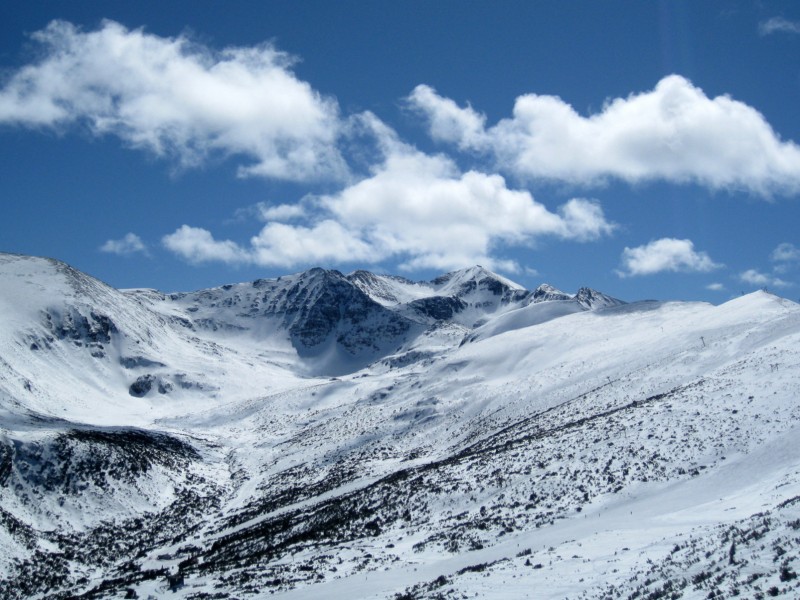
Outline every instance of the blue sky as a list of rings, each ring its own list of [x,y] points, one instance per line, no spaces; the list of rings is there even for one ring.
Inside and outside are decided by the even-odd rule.
[[[296,272],[316,265],[348,271],[362,268],[422,279],[479,262],[531,288],[545,281],[570,292],[585,284],[627,300],[648,298],[720,301],[762,287],[796,300],[800,293],[800,5],[795,2],[439,2],[171,2],[161,6],[130,2],[37,2],[0,4],[0,251],[57,257],[115,286],[187,290]]]

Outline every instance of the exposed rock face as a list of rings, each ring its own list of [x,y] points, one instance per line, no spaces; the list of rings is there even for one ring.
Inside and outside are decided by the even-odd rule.
[[[584,307],[590,310],[594,310],[609,307],[622,305],[624,302],[597,291],[590,288],[581,287],[574,298]]]
[[[165,364],[142,356],[135,356],[133,357],[120,357],[119,361],[121,366],[127,369],[154,367],[165,367]]]
[[[313,356],[326,351],[331,343],[349,355],[374,353],[403,341],[414,324],[405,317],[379,304],[338,271],[315,268],[306,272],[273,280],[258,279],[250,284],[238,284],[189,294],[173,295],[173,299],[186,306],[194,324],[207,329],[230,331],[246,331],[255,327],[254,323],[260,319],[273,320],[286,332],[293,345],[302,356]]]
[[[534,302],[553,301],[571,300],[573,296],[564,292],[563,292],[548,284],[542,284],[533,291],[532,298]]]
[[[346,276],[348,280],[365,293],[371,297],[390,304],[398,304],[402,302],[396,293],[397,285],[411,287],[420,285],[405,278],[392,275],[378,275],[362,270],[358,270]]]
[[[467,307],[467,303],[455,297],[443,297],[436,296],[412,301],[408,306],[415,312],[420,315],[438,321],[447,321],[452,319],[455,315],[463,310]]]
[[[377,303],[350,282],[340,272],[315,269],[308,272],[308,276],[290,288],[276,304],[280,309],[292,339],[299,345],[310,350],[335,336],[336,342],[352,354],[365,350],[379,350],[382,344],[397,340],[410,329],[412,323]]]
[[[129,387],[129,394],[134,397],[140,398],[146,396],[155,387],[159,394],[167,394],[173,390],[174,386],[170,381],[162,377],[151,374],[146,374],[137,378]],[[185,389],[192,387],[180,379],[180,373],[174,377],[178,380],[179,385]]]
[[[148,394],[156,381],[156,377],[151,374],[147,374],[139,377],[130,385],[129,392],[131,396],[137,397],[141,398]]]
[[[116,484],[132,484],[151,469],[158,466],[174,469],[184,468],[189,461],[198,460],[199,456],[192,446],[176,438],[162,434],[132,429],[103,430],[75,429],[34,442],[14,442],[11,446],[0,445],[0,481],[34,497],[44,491],[77,496],[91,487],[102,490]]]
[[[119,331],[113,321],[107,315],[99,315],[91,311],[88,316],[83,315],[73,309],[65,314],[58,314],[46,313],[45,318],[53,334],[59,339],[66,339],[88,343],[107,343],[111,341],[111,335]]]
[[[414,282],[401,277],[356,271],[346,276],[338,271],[314,268],[304,272],[275,279],[260,279],[248,284],[234,284],[187,294],[173,294],[169,299],[185,307],[188,323],[185,327],[233,333],[245,333],[256,328],[260,319],[273,321],[288,334],[288,339],[301,356],[312,357],[329,354],[332,347],[345,356],[360,357],[364,360],[379,360],[380,355],[410,341],[428,327],[453,321],[468,326],[483,322],[491,315],[521,307],[533,302],[554,301],[578,301],[576,297],[544,284],[532,292],[481,267],[472,267],[444,275],[429,282]],[[595,296],[587,295],[580,306],[589,309],[614,300],[594,292]]]
[[[444,275],[432,280],[431,284],[436,288],[443,290],[446,294],[463,300],[483,296],[483,304],[497,304],[506,305],[514,303],[524,303],[530,296],[530,292],[522,288],[516,284],[479,266],[477,266]]]

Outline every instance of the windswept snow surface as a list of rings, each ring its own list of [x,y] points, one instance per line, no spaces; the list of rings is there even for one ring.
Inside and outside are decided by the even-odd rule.
[[[10,598],[388,598],[619,598],[800,597],[800,305],[760,291],[723,304],[646,302],[625,304],[592,289],[570,295],[546,285],[530,292],[477,266],[421,283],[361,271],[347,275],[323,269],[184,294],[114,289],[57,261],[0,254],[0,596]]]

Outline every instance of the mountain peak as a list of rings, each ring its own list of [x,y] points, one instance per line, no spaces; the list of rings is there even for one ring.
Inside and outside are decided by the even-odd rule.
[[[592,310],[625,304],[625,302],[602,293],[587,287],[581,287],[574,298],[583,306],[588,309]]]
[[[388,275],[380,275],[364,270],[357,270],[347,275],[346,279],[375,301],[385,306],[391,306],[416,299],[425,295],[425,292],[420,285],[400,276]]]
[[[570,300],[574,298],[574,296],[562,291],[547,283],[543,283],[534,290],[532,295],[534,302],[539,302],[557,300]]]
[[[444,288],[453,288],[474,282],[476,285],[484,282],[484,287],[494,282],[506,288],[513,290],[525,290],[522,286],[479,265],[470,267],[450,272],[436,278],[430,282],[432,285]]]
[[[297,278],[301,280],[307,280],[311,279],[318,280],[340,280],[345,279],[345,276],[339,271],[335,269],[327,269],[320,267],[312,267],[312,268],[294,275]]]

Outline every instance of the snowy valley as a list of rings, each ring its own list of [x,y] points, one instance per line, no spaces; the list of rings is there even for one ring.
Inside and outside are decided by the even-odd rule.
[[[115,289],[56,260],[0,253],[0,598],[331,598],[407,600],[421,598],[799,598],[800,583],[800,304],[760,291],[717,306],[697,302],[624,302],[584,287],[572,295],[545,284],[532,291],[477,266],[424,282],[360,271],[348,275],[324,269],[187,293]]]

